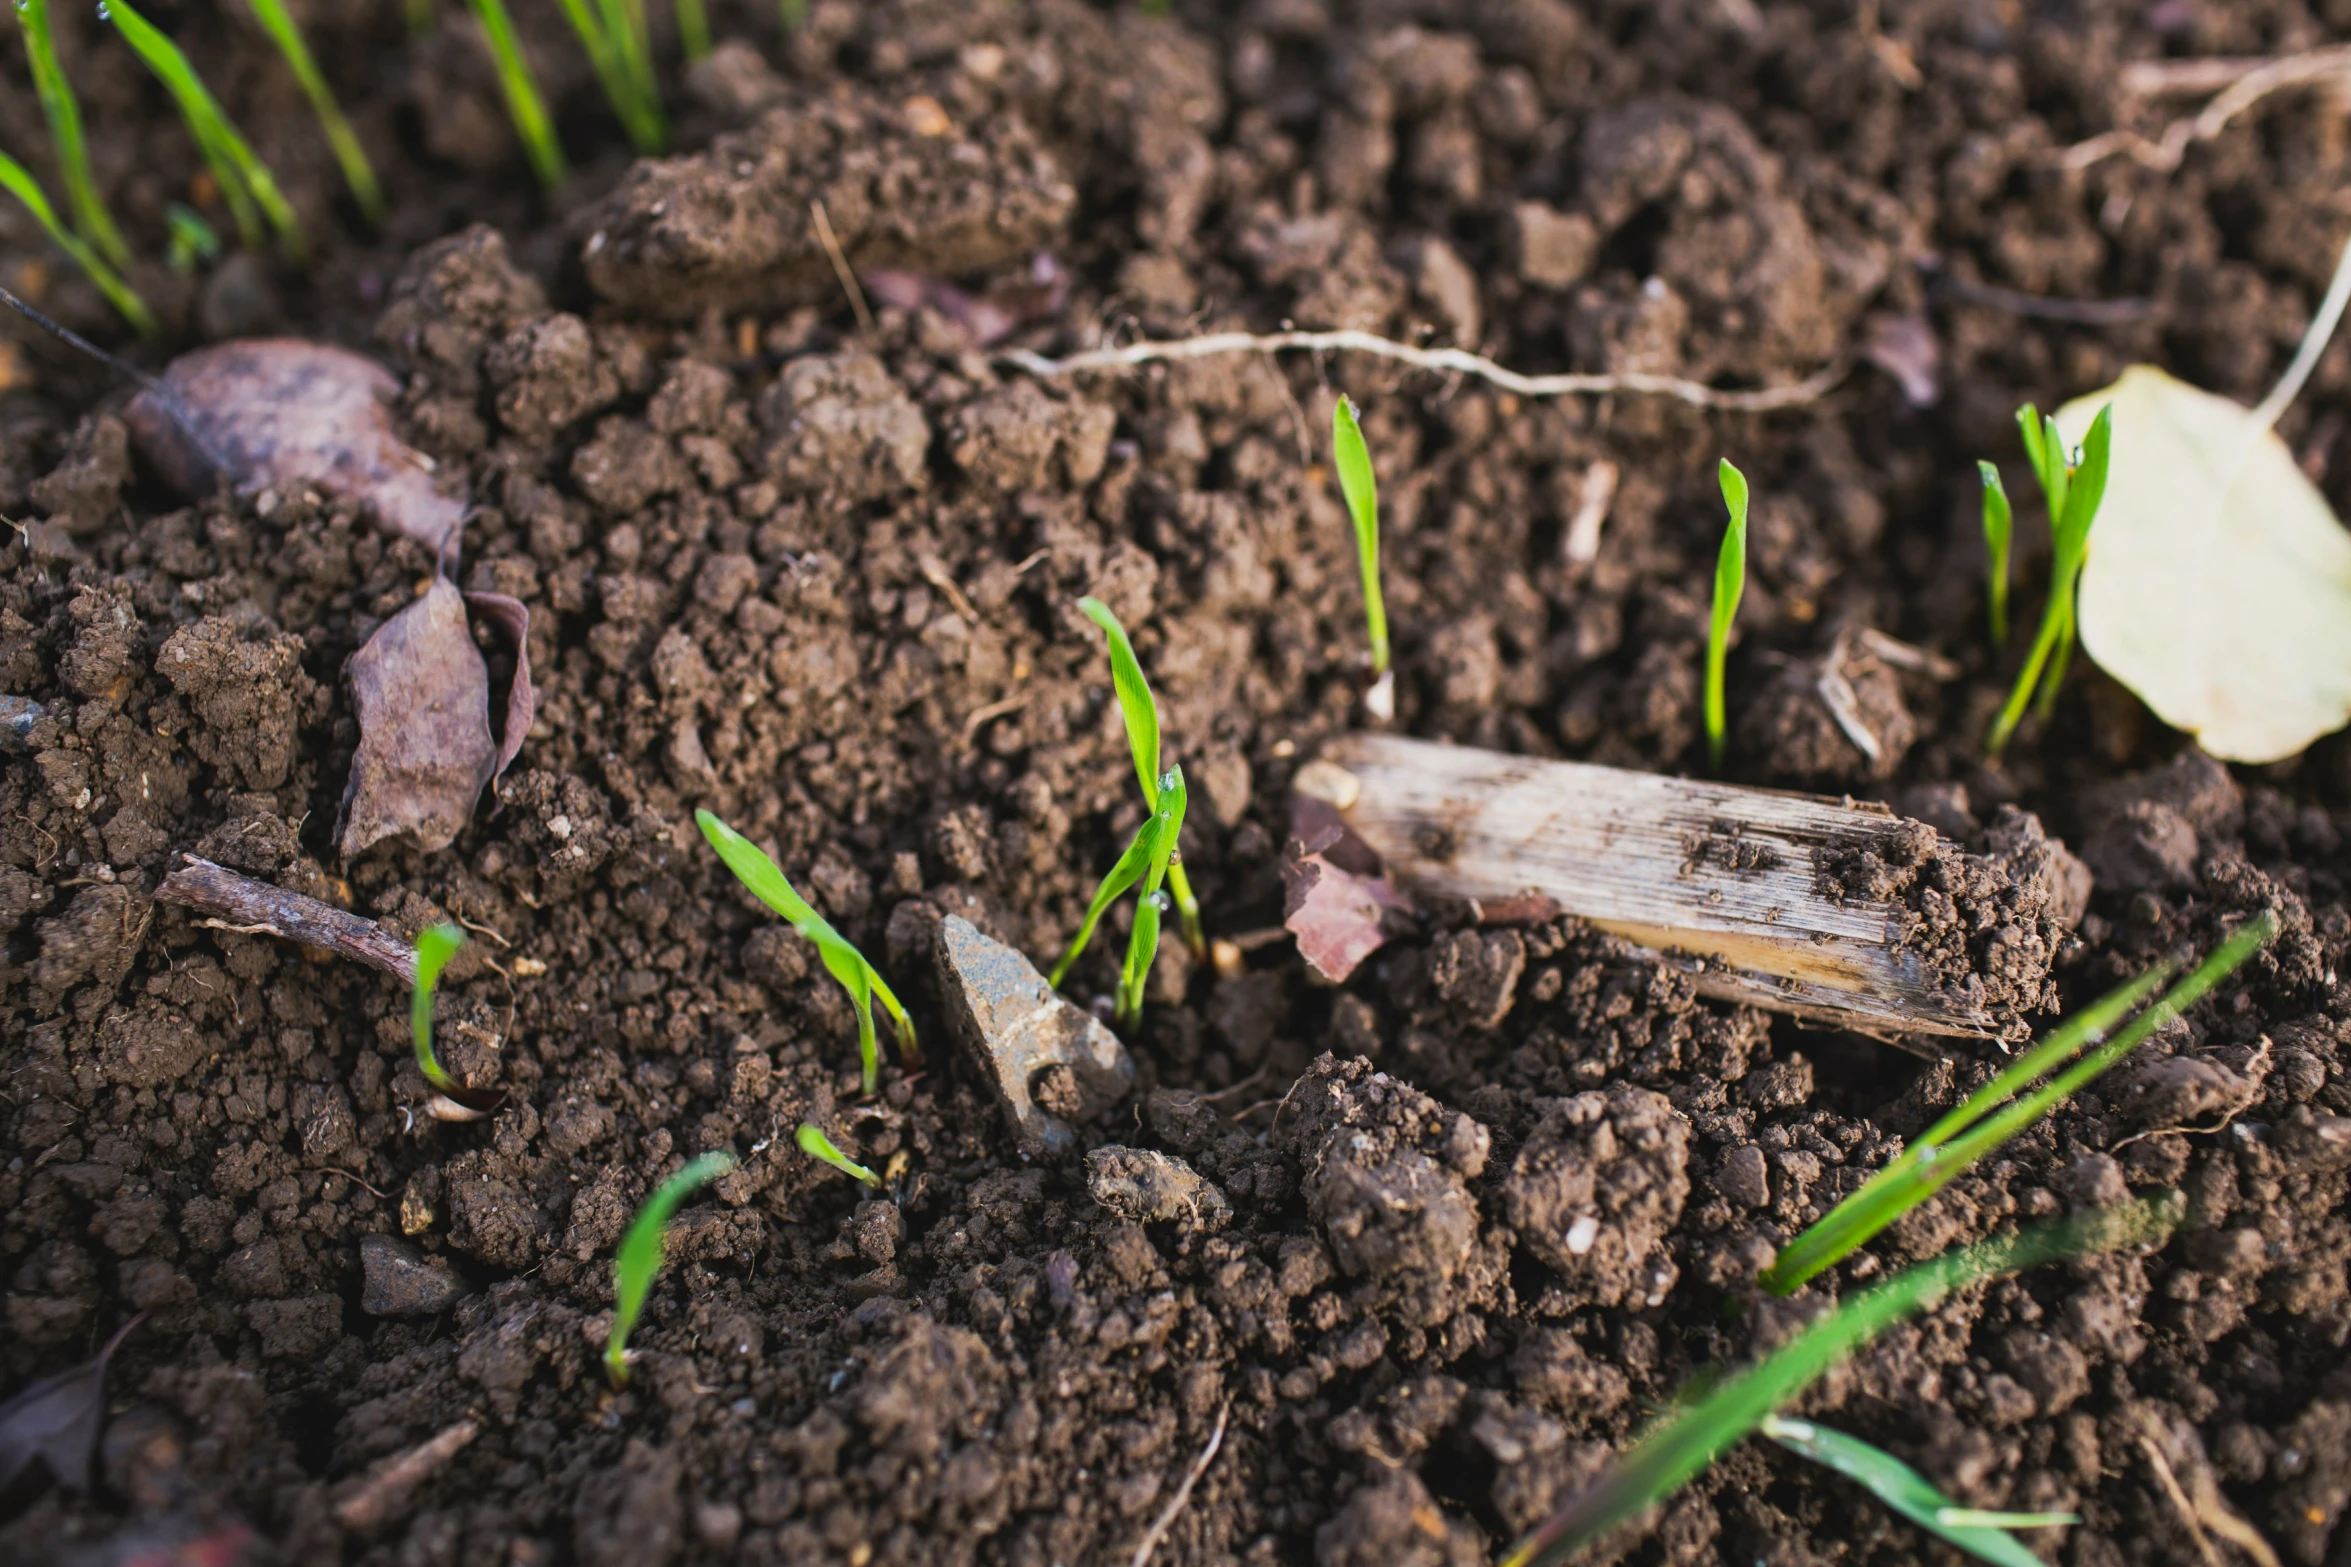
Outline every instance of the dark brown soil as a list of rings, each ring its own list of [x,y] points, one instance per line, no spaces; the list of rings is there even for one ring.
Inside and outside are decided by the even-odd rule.
[[[2123,61],[2302,49],[2351,30],[2340,0],[1863,6],[1711,0],[1179,0],[1175,19],[1065,1],[820,0],[787,42],[769,4],[714,7],[731,51],[673,94],[682,161],[634,168],[553,8],[521,7],[578,170],[560,201],[536,198],[458,7],[415,43],[389,2],[306,9],[396,204],[382,233],[360,229],[298,95],[235,6],[157,5],[313,222],[308,267],[238,255],[193,280],[142,271],[178,346],[281,330],[372,348],[404,376],[403,431],[471,492],[463,580],[528,604],[539,715],[515,769],[451,849],[336,859],[336,814],[358,738],[344,663],[431,575],[421,548],[305,492],[182,504],[129,458],[117,385],[20,328],[0,351],[0,635],[1,1390],[79,1361],[130,1315],[95,1495],[49,1494],[0,1528],[0,1557],[112,1563],[243,1520],[254,1561],[403,1563],[1125,1562],[1222,1421],[1223,1444],[1157,1548],[1157,1562],[1472,1563],[1543,1514],[1696,1370],[1745,1358],[1837,1290],[2001,1226],[2179,1187],[2190,1217],[2165,1244],[1980,1288],[1889,1334],[1805,1401],[1981,1507],[2078,1508],[2085,1523],[2032,1538],[2077,1567],[2209,1561],[2172,1494],[2227,1503],[2298,1567],[2351,1562],[2351,745],[2236,773],[2205,762],[2094,669],[1994,768],[1973,751],[2009,669],[1983,646],[1973,459],[2013,454],[2011,407],[2094,388],[2137,359],[2251,401],[2285,361],[2351,220],[2342,111],[2322,94],[2280,96],[2165,176],[2120,159],[2068,175],[2057,152],[2127,120]],[[1884,797],[1955,837],[2032,846],[2016,805],[2078,850],[2096,879],[2055,975],[2067,1006],[2266,907],[2285,934],[2207,1006],[1795,1303],[1760,1298],[1755,1270],[1996,1059],[1956,1045],[1930,1060],[1696,998],[1680,973],[1573,926],[1427,929],[1331,990],[1274,940],[1230,974],[1164,950],[1134,1047],[1146,1086],[1084,1139],[1181,1157],[1215,1192],[1145,1201],[1141,1158],[1046,1161],[1028,1161],[946,1029],[928,954],[946,912],[1039,956],[1061,944],[1141,810],[1085,593],[1131,627],[1193,791],[1184,856],[1216,935],[1277,926],[1289,774],[1355,712],[1361,623],[1344,515],[1319,462],[1333,389],[1362,403],[1382,474],[1403,731],[1657,770],[1693,768],[1717,456],[1736,458],[1759,497],[1733,683],[1735,779]],[[818,198],[851,255],[984,288],[1050,250],[1074,285],[1033,346],[1296,321],[1470,344],[1518,368],[1656,369],[1739,384],[1794,379],[1914,318],[1940,347],[1935,407],[1867,367],[1815,406],[1759,418],[1634,398],[1537,404],[1367,360],[1216,359],[1073,387],[1010,373],[931,311],[857,330],[806,218]],[[440,1009],[452,1069],[515,1100],[490,1122],[431,1121],[392,982],[150,900],[183,850],[413,929],[449,917],[476,929]],[[1942,1550],[1824,1473],[1747,1443],[1601,1560],[1908,1563]],[[740,894],[692,829],[706,805],[761,842],[906,996],[932,1055],[860,1100],[849,1009],[812,953]],[[85,11],[60,17],[115,209],[150,254],[198,168],[166,101]],[[713,1147],[746,1163],[686,1214],[617,1398],[597,1368],[616,1238],[652,1180]],[[1944,681],[1854,655],[1843,669],[1888,749],[1875,767],[1800,697],[1841,633],[1869,626],[1958,661]],[[2351,347],[2338,344],[2283,429],[2341,508],[2351,501]],[[480,1436],[369,1528],[337,1522],[354,1476],[470,1416]],[[1,211],[0,280],[117,344],[97,297]],[[2119,327],[2025,318],[1931,286],[1936,275],[2063,299],[2146,299]],[[1622,472],[1595,562],[1567,563],[1562,538],[1596,460]],[[809,1116],[891,1180],[876,1201],[792,1148]],[[0,52],[0,146],[46,145],[18,55]],[[1102,940],[1069,988],[1107,992],[1119,942]]]

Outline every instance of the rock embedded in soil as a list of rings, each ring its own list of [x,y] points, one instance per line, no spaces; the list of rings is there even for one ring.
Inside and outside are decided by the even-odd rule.
[[[1026,957],[988,936],[960,915],[941,920],[933,945],[940,985],[952,1027],[973,1053],[989,1079],[1024,1152],[1067,1153],[1077,1146],[1073,1122],[1088,1121],[1125,1097],[1134,1084],[1135,1068],[1123,1044],[1098,1018],[1056,994]]]
[[[1099,1204],[1121,1217],[1138,1222],[1191,1222],[1215,1229],[1231,1218],[1231,1206],[1223,1192],[1181,1159],[1161,1152],[1111,1145],[1091,1151],[1085,1159],[1089,1191]]]
[[[428,1316],[440,1312],[466,1293],[468,1287],[445,1258],[427,1257],[412,1243],[385,1235],[373,1234],[361,1237],[358,1248],[363,1277],[360,1308],[371,1316]]]

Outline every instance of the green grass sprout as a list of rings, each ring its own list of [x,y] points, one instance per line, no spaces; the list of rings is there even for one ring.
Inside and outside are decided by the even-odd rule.
[[[18,0],[15,9],[37,95],[52,138],[75,230],[115,268],[128,267],[132,253],[99,193],[89,160],[87,139],[78,100],[56,56],[46,0]]]
[[[640,0],[560,0],[562,11],[582,45],[607,98],[629,138],[640,153],[651,154],[662,150],[665,132],[645,34],[645,18]]]
[[[877,1091],[879,1072],[873,1003],[878,997],[894,1023],[903,1060],[910,1065],[921,1060],[914,1027],[896,997],[860,952],[794,890],[770,857],[708,810],[696,810],[696,821],[715,852],[745,886],[815,946],[824,965],[849,994],[858,1018],[862,1086],[868,1096]]]
[[[1078,957],[1084,952],[1103,914],[1127,889],[1139,888],[1138,904],[1114,1004],[1114,1019],[1125,1026],[1140,1020],[1145,985],[1157,948],[1164,897],[1160,886],[1171,869],[1172,854],[1188,803],[1188,793],[1180,767],[1169,769],[1158,781],[1156,806],[1097,889],[1080,928],[1048,980],[1057,989]]]
[[[1761,1434],[1785,1448],[1861,1484],[1886,1506],[1959,1549],[2000,1567],[2045,1567],[2008,1529],[2050,1527],[2080,1523],[2079,1515],[2071,1512],[2006,1513],[1963,1508],[1953,1503],[1915,1469],[1859,1438],[1802,1420],[1768,1414],[1761,1423]]]
[[[1155,699],[1121,623],[1103,601],[1090,596],[1081,599],[1078,607],[1106,633],[1114,687],[1147,808],[1154,813],[1159,812],[1159,781],[1162,776],[1159,722]],[[1169,888],[1178,912],[1183,941],[1196,957],[1207,955],[1198,904],[1179,858],[1169,864]]]
[[[2031,651],[1985,741],[1986,754],[1997,756],[2012,736],[2036,687],[2040,687],[2043,718],[2051,711],[2067,665],[2074,636],[2074,600],[2089,535],[2105,490],[2111,449],[2112,409],[2102,408],[2084,438],[2077,463],[2069,465],[2054,420],[2042,418],[2030,404],[2017,414],[2029,457],[2043,489],[2052,522],[2053,556],[2047,605]]]
[[[1982,1158],[2088,1084],[2217,985],[2275,935],[2277,919],[2266,912],[2243,926],[2154,1004],[2109,1037],[2110,1032],[2172,974],[2173,966],[2164,962],[2104,996],[2015,1061],[1940,1120],[1862,1186],[1792,1241],[1760,1276],[1762,1284],[1775,1294],[1786,1295],[1863,1245]],[[2054,1072],[2047,1082],[2022,1098],[2015,1097],[2026,1084]]]
[[[311,104],[357,204],[370,223],[381,225],[386,206],[377,179],[354,131],[339,106],[294,21],[279,0],[247,0],[256,17],[277,48]]]
[[[1710,770],[1719,775],[1723,768],[1727,726],[1725,685],[1728,639],[1744,591],[1750,488],[1741,471],[1726,459],[1719,461],[1718,480],[1729,518],[1717,558],[1705,669],[1704,718]]]
[[[82,240],[63,224],[39,183],[29,171],[5,153],[0,153],[0,184],[23,205],[57,245],[87,275],[108,301],[142,336],[153,336],[157,325],[143,300],[89,243]]]
[[[787,35],[803,26],[808,18],[808,0],[779,0],[780,17],[783,28]]]
[[[1390,642],[1379,573],[1379,533],[1376,478],[1353,401],[1342,394],[1335,402],[1333,414],[1333,459],[1355,532],[1374,683],[1365,698],[1366,710],[1376,719],[1385,721],[1393,717],[1394,703]]]
[[[469,1088],[459,1082],[440,1065],[432,1045],[432,1023],[435,994],[441,973],[467,939],[461,929],[445,922],[426,927],[416,938],[416,976],[412,995],[411,1018],[415,1057],[420,1073],[434,1090],[474,1118],[491,1114],[503,1106],[508,1096],[503,1090]]]
[[[1078,957],[1088,945],[1100,919],[1117,898],[1144,879],[1164,828],[1160,814],[1156,811],[1141,824],[1132,840],[1098,886],[1077,933],[1049,977],[1049,984],[1057,990]]]
[[[1942,1301],[1949,1293],[1989,1277],[2093,1250],[2133,1243],[2161,1229],[2176,1214],[2152,1204],[2138,1204],[1990,1240],[1919,1264],[1829,1310],[1753,1366],[1679,1408],[1589,1486],[1519,1541],[1498,1567],[1551,1567],[1679,1489],[1850,1353],[1896,1322]]]
[[[732,1171],[738,1162],[732,1153],[721,1150],[701,1154],[667,1179],[646,1199],[621,1239],[614,1261],[615,1306],[603,1359],[608,1377],[615,1390],[626,1386],[629,1376],[626,1345],[664,1260],[666,1233],[677,1209],[694,1191]]]
[[[835,1145],[822,1129],[812,1122],[802,1122],[796,1131],[796,1142],[803,1152],[869,1186],[878,1187],[882,1184],[880,1176],[867,1167],[853,1160]]]
[[[675,15],[683,57],[688,64],[693,64],[708,56],[712,47],[709,26],[703,0],[676,0]]]
[[[1997,467],[1989,461],[1978,461],[1982,490],[1982,529],[1988,554],[1987,599],[1990,637],[1995,653],[2006,645],[2008,630],[2008,601],[2013,512]]]
[[[177,45],[155,28],[125,0],[104,0],[99,9],[172,95],[189,130],[219,184],[247,247],[257,247],[262,241],[262,219],[266,219],[287,254],[300,259],[306,247],[300,222],[269,170],[220,107]]]
[[[429,35],[434,29],[436,20],[434,0],[405,0],[404,9],[407,27],[411,37],[420,39]]]
[[[559,186],[567,175],[567,163],[551,118],[503,0],[468,0],[489,48],[509,116],[542,188],[551,191]]]
[[[176,273],[191,273],[200,265],[207,265],[219,261],[224,248],[217,230],[194,209],[175,200],[167,204],[165,210],[167,233],[167,263]]]

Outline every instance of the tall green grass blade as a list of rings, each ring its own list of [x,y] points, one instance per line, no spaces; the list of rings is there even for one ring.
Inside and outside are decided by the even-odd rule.
[[[279,0],[247,0],[257,19],[283,56],[313,108],[358,206],[371,224],[380,224],[386,208],[378,181],[354,131],[339,106],[298,29]]]
[[[1788,1450],[1860,1483],[1885,1505],[1960,1550],[2000,1567],[2046,1567],[2037,1556],[2007,1532],[2012,1527],[2044,1527],[2079,1523],[2075,1513],[1995,1514],[1960,1508],[1909,1465],[1856,1437],[1805,1421],[1773,1415],[1762,1420],[1761,1433]]]
[[[622,1237],[614,1261],[615,1305],[603,1361],[613,1388],[625,1387],[629,1377],[625,1348],[664,1260],[666,1233],[678,1207],[696,1190],[733,1170],[738,1162],[730,1152],[718,1151],[701,1154],[661,1184],[644,1203]]]
[[[648,85],[632,58],[634,47],[631,25],[623,10],[627,0],[623,0],[560,0],[562,11],[584,49],[609,102],[638,152],[649,154],[659,152],[664,138],[657,100],[648,94]]]
[[[170,92],[231,207],[245,244],[258,247],[262,230],[256,212],[274,229],[285,252],[298,259],[306,250],[301,224],[268,169],[220,107],[177,45],[154,27],[125,0],[104,0],[99,13],[112,21],[123,38]]]
[[[1551,1567],[1674,1492],[1855,1349],[1896,1322],[1981,1279],[2091,1250],[2127,1244],[2149,1235],[2169,1219],[2169,1214],[2143,1204],[1991,1240],[1920,1264],[1829,1310],[1762,1361],[1688,1404],[1614,1463],[1604,1475],[1517,1543],[1499,1567]]]
[[[2053,555],[2048,601],[2034,645],[1986,739],[1986,753],[1995,756],[2007,745],[2045,673],[2061,677],[2071,642],[2074,598],[2090,532],[2105,489],[2111,448],[2112,409],[2102,407],[2083,441],[2079,468],[2067,475],[2061,442],[2052,419],[2038,441],[2028,440],[2028,451],[2045,458],[2043,488],[2051,497]],[[2052,678],[2043,704],[2054,704],[2056,685]],[[2029,407],[2019,415],[2020,425],[2030,429]]]
[[[433,1008],[438,981],[445,967],[467,941],[463,931],[454,925],[439,923],[427,927],[415,938],[416,974],[412,995],[411,1020],[415,1059],[421,1075],[437,1094],[458,1108],[447,1115],[463,1120],[489,1115],[503,1107],[509,1095],[502,1089],[473,1089],[457,1081],[439,1062],[432,1043]]]
[[[1170,870],[1170,859],[1179,837],[1189,795],[1180,768],[1171,768],[1160,781],[1156,818],[1159,827],[1145,872],[1113,1016],[1128,1028],[1140,1022],[1146,983],[1157,951],[1161,911],[1165,899],[1160,889]]]
[[[100,195],[89,160],[87,136],[78,101],[56,55],[46,0],[17,0],[15,10],[26,47],[27,61],[51,136],[76,231],[115,268],[125,268],[130,264],[131,252]]]
[[[703,0],[676,0],[675,13],[682,55],[689,65],[709,56],[712,47],[709,26]]]
[[[1796,1238],[1760,1276],[1765,1289],[1785,1296],[1868,1242],[1975,1163],[2089,1083],[2208,992],[2270,939],[2277,927],[2274,916],[2264,913],[2235,933],[2151,1007],[2116,1029],[2173,971],[2166,962],[2104,996],[1945,1115],[1870,1180]],[[2025,1085],[2055,1071],[2047,1083],[2020,1099],[2015,1097]]]
[[[1710,620],[1704,690],[1704,717],[1710,769],[1718,775],[1723,769],[1727,732],[1726,673],[1728,640],[1744,588],[1750,489],[1742,473],[1726,459],[1719,461],[1718,478],[1729,519],[1718,555]]]
[[[56,245],[86,274],[114,308],[143,336],[153,336],[157,326],[145,303],[93,247],[63,225],[39,183],[27,169],[4,153],[0,153],[0,184],[28,210]]]
[[[1159,810],[1160,734],[1155,699],[1121,623],[1103,601],[1090,596],[1081,599],[1078,607],[1106,633],[1114,687],[1146,805],[1155,813]],[[1206,951],[1198,904],[1180,862],[1171,867],[1170,889],[1176,905],[1184,941],[1197,957]]]
[[[1334,404],[1333,425],[1334,462],[1355,534],[1374,677],[1385,675],[1390,669],[1390,644],[1379,570],[1379,533],[1376,478],[1354,404],[1342,394]]]
[[[808,10],[808,0],[779,0],[780,17],[783,28],[787,35],[803,26],[807,22]]]
[[[567,175],[566,161],[552,121],[503,0],[468,0],[487,42],[510,117],[541,187],[552,192]]]
[[[1990,637],[1995,654],[2007,644],[2013,512],[1997,467],[1990,461],[1978,461],[1982,489],[1982,529],[1988,554],[1987,595]]]
[[[869,1186],[879,1187],[882,1178],[869,1168],[851,1159],[813,1122],[802,1122],[796,1131],[796,1143],[803,1152]]]
[[[1101,918],[1116,899],[1143,879],[1157,851],[1159,837],[1164,829],[1162,817],[1155,811],[1138,829],[1133,839],[1099,884],[1080,927],[1058,964],[1049,976],[1049,985],[1058,989],[1072,966],[1088,945]]]
[[[920,1057],[913,1024],[894,995],[861,953],[793,889],[776,865],[765,853],[706,809],[696,811],[696,821],[710,845],[742,884],[816,946],[822,963],[848,993],[857,1015],[863,1091],[869,1095],[878,1089],[878,1050],[872,1007],[878,998],[894,1023],[903,1059],[911,1063]]]

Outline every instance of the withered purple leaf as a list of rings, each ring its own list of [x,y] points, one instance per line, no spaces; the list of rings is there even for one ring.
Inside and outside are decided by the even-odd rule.
[[[467,591],[464,596],[468,607],[496,625],[512,645],[516,661],[506,701],[493,780],[503,776],[517,755],[535,718],[536,699],[530,666],[528,645],[529,615],[527,607],[514,597],[489,591]]]
[[[56,1483],[79,1494],[90,1490],[92,1458],[105,1415],[104,1376],[112,1354],[146,1315],[143,1311],[127,1321],[95,1356],[82,1364],[31,1383],[0,1406],[0,1495],[13,1495],[23,1487],[38,1487],[42,1482],[33,1467],[38,1463]]]
[[[1345,858],[1342,829],[1329,826],[1307,841],[1292,840],[1290,855],[1282,867],[1285,926],[1295,935],[1300,955],[1323,977],[1335,983],[1344,981],[1365,958],[1405,928],[1416,911],[1412,903],[1394,888],[1383,871],[1361,872],[1334,862],[1334,857]]]
[[[497,766],[499,752],[489,729],[487,666],[470,633],[464,596],[446,577],[436,576],[428,591],[380,628],[350,660],[346,672],[361,735],[344,797],[339,849],[347,861],[387,838],[406,833],[420,850],[431,852],[447,847],[469,821],[476,801]]]

